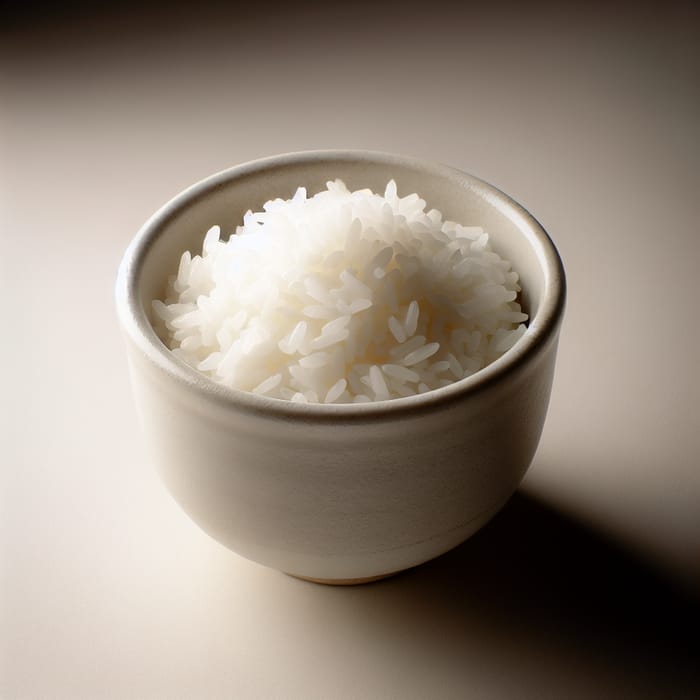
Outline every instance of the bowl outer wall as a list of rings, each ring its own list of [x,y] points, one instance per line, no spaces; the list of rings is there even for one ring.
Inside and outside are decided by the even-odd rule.
[[[319,579],[347,579],[368,577],[405,569],[437,556],[468,538],[509,498],[521,480],[536,450],[547,407],[556,347],[553,343],[547,352],[482,393],[449,404],[429,414],[333,424],[296,421],[285,426],[205,400],[171,381],[132,347],[130,362],[137,405],[160,475],[177,502],[201,528],[229,548],[257,562],[291,573]]]
[[[210,206],[209,193],[244,190],[244,202],[278,194],[270,190],[284,181],[285,197],[317,171],[348,179],[348,162],[354,177],[388,180],[387,171],[403,173],[395,161],[376,165],[377,154],[365,154],[359,166],[349,153],[286,155],[287,162],[303,168],[279,169],[280,158],[238,167],[189,190],[165,207],[148,222],[124,259],[116,293],[126,337],[134,391],[143,426],[164,482],[180,505],[204,530],[236,552],[268,566],[311,578],[340,579],[368,577],[407,568],[440,554],[467,538],[507,500],[522,478],[534,454],[544,421],[551,385],[563,299],[563,275],[560,306],[543,321],[535,314],[532,325],[544,324],[530,350],[519,353],[517,362],[496,361],[503,367],[484,370],[482,380],[434,392],[433,397],[383,402],[367,407],[301,407],[220,388],[188,368],[178,367],[147,324],[145,308],[137,329],[123,307],[143,305],[158,292],[153,273],[148,281],[143,260],[150,256],[159,262],[150,269],[175,269],[164,257],[174,245],[161,245],[164,237],[201,242],[205,222],[199,215]],[[441,173],[423,171],[427,166],[405,158],[416,177],[412,187],[423,194]],[[464,178],[464,191],[488,212],[494,204],[472,187],[484,183],[456,171],[442,169],[453,177]],[[546,275],[529,270],[539,311],[546,307]],[[401,192],[407,178],[396,178]]]

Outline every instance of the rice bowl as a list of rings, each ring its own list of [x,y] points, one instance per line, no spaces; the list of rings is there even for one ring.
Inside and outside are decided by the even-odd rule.
[[[233,167],[190,187],[161,208],[142,227],[123,256],[116,285],[116,304],[125,340],[136,405],[153,461],[169,492],[196,524],[229,549],[260,564],[305,578],[332,583],[353,583],[394,573],[433,558],[464,541],[496,514],[520,483],[536,451],[548,407],[565,299],[565,276],[557,251],[542,227],[522,207],[494,187],[459,170],[397,155],[356,151],[318,151],[277,156]],[[518,273],[520,313],[528,314],[527,329],[510,349],[471,375],[424,392],[382,400],[322,402],[281,399],[262,391],[245,390],[217,381],[176,355],[161,338],[163,320],[153,309],[153,300],[164,300],[184,252],[202,250],[202,235],[216,225],[223,232],[235,232],[249,209],[255,214],[271,199],[292,200],[301,182],[312,197],[340,178],[351,192],[366,188],[386,194],[387,183],[393,179],[402,198],[416,192],[447,221],[484,228],[492,250]],[[385,338],[420,333],[422,296],[408,288],[391,325],[384,314]],[[381,392],[391,373],[381,362],[370,364],[363,390]],[[432,359],[418,355],[397,366],[402,373]],[[311,343],[333,319],[320,319]],[[283,336],[289,351],[299,337],[288,336],[290,325]],[[321,348],[292,360],[294,364],[325,350]],[[226,243],[217,239],[213,233],[206,245]],[[268,380],[278,368],[266,367]],[[433,351],[425,341],[423,353]]]

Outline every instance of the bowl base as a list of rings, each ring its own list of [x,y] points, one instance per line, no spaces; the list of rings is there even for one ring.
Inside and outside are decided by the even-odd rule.
[[[347,586],[360,585],[374,582],[391,577],[401,572],[401,570],[367,577],[338,579],[333,579],[309,577],[295,574],[288,573],[286,574],[298,579],[310,582],[317,584],[335,586]]]

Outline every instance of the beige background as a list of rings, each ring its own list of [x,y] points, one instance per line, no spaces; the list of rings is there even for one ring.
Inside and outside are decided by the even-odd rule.
[[[700,573],[700,445],[697,296],[700,79],[698,15],[689,5],[566,8],[560,5],[451,10],[432,3],[423,7],[352,4],[332,9],[266,5],[259,15],[199,4],[191,11],[150,2],[146,11],[116,5],[99,17],[87,2],[63,10],[33,3],[5,17],[0,39],[0,280],[2,295],[2,463],[0,469],[0,698],[306,698],[690,697],[699,693],[698,648]],[[498,185],[530,209],[556,241],[567,267],[570,294],[549,418],[538,454],[519,493],[496,520],[468,543],[431,564],[378,584],[346,590],[314,586],[248,562],[206,538],[172,503],[148,464],[136,422],[112,299],[113,280],[122,251],[146,216],[185,186],[227,166],[278,152],[327,147],[356,147],[400,152],[460,167]]]

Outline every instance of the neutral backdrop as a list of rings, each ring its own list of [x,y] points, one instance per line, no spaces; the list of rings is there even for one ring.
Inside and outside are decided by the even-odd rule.
[[[0,20],[0,257],[2,394],[0,490],[0,698],[33,698],[481,698],[700,697],[700,461],[698,292],[700,149],[700,35],[697,10],[679,3],[568,6],[564,3],[445,7],[439,4],[235,5],[108,4],[99,12],[88,2],[10,4]],[[518,494],[495,520],[469,542],[431,563],[378,584],[352,588],[321,587],[263,568],[224,549],[198,530],[172,502],[148,462],[133,408],[112,290],[119,259],[138,227],[155,209],[188,185],[226,167],[265,155],[315,148],[362,148],[398,152],[456,166],[495,184],[526,206],[550,232],[566,264],[570,292],[550,410],[538,454]]]

